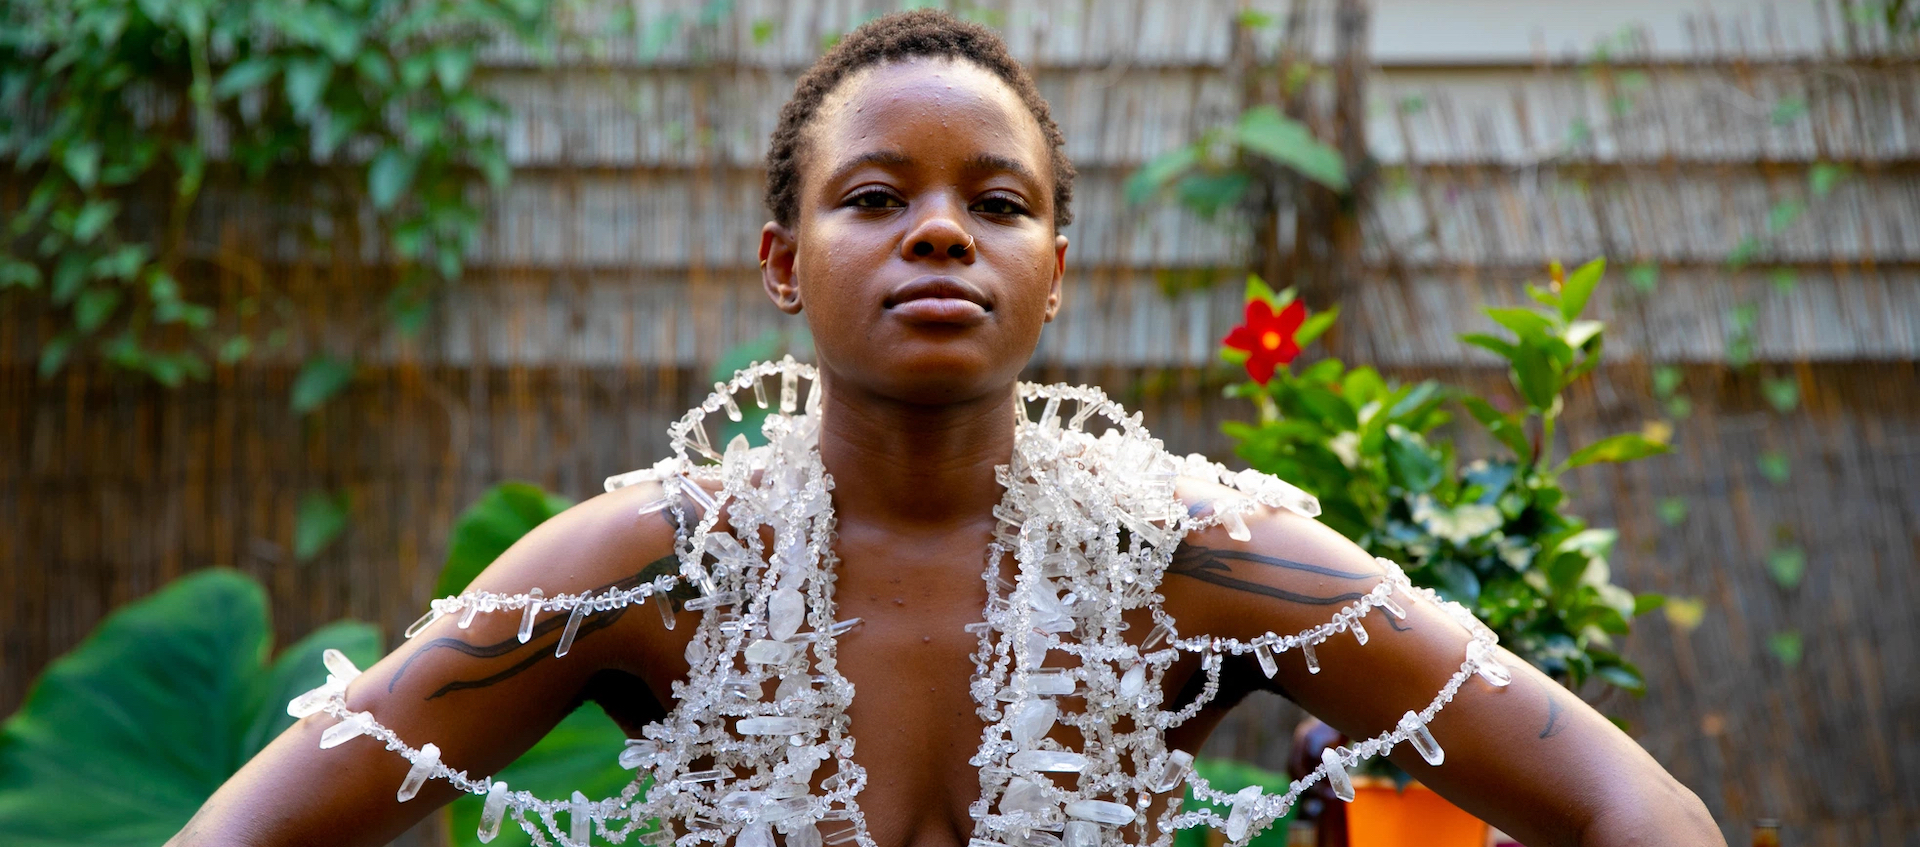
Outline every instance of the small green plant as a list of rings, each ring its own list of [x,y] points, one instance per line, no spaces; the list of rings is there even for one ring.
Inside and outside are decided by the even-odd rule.
[[[403,332],[419,328],[432,282],[457,280],[481,222],[473,184],[503,185],[510,169],[496,129],[505,107],[474,89],[472,78],[479,48],[507,34],[541,49],[550,41],[549,4],[532,0],[22,0],[0,7],[0,159],[12,165],[25,191],[0,232],[0,293],[14,287],[48,302],[63,323],[38,360],[42,376],[54,374],[80,349],[97,348],[109,362],[170,385],[206,376],[212,362],[237,362],[259,348],[285,345],[291,307],[277,274],[221,253],[192,222],[194,206],[211,176],[224,173],[228,185],[284,189],[273,195],[310,245],[357,225],[359,206],[369,206],[401,271],[389,299],[393,321]],[[221,304],[206,283],[216,267],[241,273],[245,290],[230,304]],[[295,398],[296,411],[309,411],[331,391]],[[302,379],[306,389],[346,382]]]
[[[1247,367],[1250,380],[1229,387],[1228,394],[1253,401],[1257,418],[1224,424],[1240,456],[1254,467],[1284,477],[1320,498],[1324,521],[1370,552],[1402,563],[1411,579],[1469,607],[1500,635],[1504,645],[1552,676],[1577,686],[1591,677],[1637,693],[1645,688],[1642,674],[1612,646],[1636,616],[1661,605],[1660,595],[1634,595],[1613,582],[1607,559],[1617,535],[1569,514],[1560,476],[1571,469],[1599,462],[1624,462],[1668,451],[1663,439],[1635,432],[1610,436],[1561,455],[1554,438],[1567,387],[1599,364],[1604,325],[1579,318],[1604,271],[1598,259],[1543,287],[1526,286],[1536,308],[1490,308],[1485,311],[1506,333],[1464,335],[1462,339],[1504,359],[1519,407],[1503,411],[1500,401],[1429,381],[1406,385],[1388,382],[1373,368],[1324,359],[1293,373],[1291,355],[1332,323],[1333,313],[1309,316],[1288,290],[1275,293],[1256,278],[1247,287],[1247,323],[1227,338],[1222,355]],[[1453,419],[1448,404],[1458,404],[1504,449],[1504,454],[1461,462],[1453,442],[1435,432]],[[1269,334],[1299,328],[1293,340],[1276,341]]]

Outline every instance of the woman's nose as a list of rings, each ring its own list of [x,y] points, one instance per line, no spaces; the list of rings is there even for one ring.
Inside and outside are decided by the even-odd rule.
[[[939,255],[970,263],[974,257],[975,238],[964,229],[959,218],[943,208],[926,215],[908,234],[903,241],[903,258],[929,258]]]

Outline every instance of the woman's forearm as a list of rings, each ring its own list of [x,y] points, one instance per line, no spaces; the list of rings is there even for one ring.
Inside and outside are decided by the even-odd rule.
[[[1577,839],[1581,847],[1647,847],[1654,845],[1677,847],[1726,847],[1726,841],[1705,805],[1690,791],[1663,773],[1659,779],[1618,792],[1605,808],[1592,817]]]

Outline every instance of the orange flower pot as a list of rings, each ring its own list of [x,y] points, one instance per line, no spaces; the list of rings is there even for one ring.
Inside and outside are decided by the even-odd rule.
[[[1349,847],[1486,847],[1489,831],[1488,825],[1455,806],[1430,789],[1416,782],[1410,783],[1400,792],[1390,780],[1355,777],[1355,799],[1346,808]]]

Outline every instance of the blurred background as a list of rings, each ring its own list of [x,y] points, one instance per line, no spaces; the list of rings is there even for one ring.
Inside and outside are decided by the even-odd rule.
[[[1038,77],[1078,169],[1065,310],[1043,340],[1029,378],[1094,382],[1138,410],[1170,449],[1237,461],[1222,422],[1255,418],[1249,400],[1222,394],[1244,374],[1218,356],[1252,271],[1338,319],[1296,365],[1333,357],[1407,385],[1429,379],[1492,397],[1515,397],[1507,362],[1458,336],[1496,328],[1483,308],[1528,304],[1525,282],[1547,285],[1549,262],[1609,261],[1585,314],[1607,324],[1598,366],[1567,388],[1559,431],[1574,445],[1629,430],[1672,449],[1634,462],[1574,467],[1565,478],[1573,513],[1619,534],[1608,559],[1614,584],[1670,598],[1613,645],[1644,675],[1580,688],[1707,803],[1735,845],[1777,819],[1783,844],[1920,844],[1920,573],[1920,35],[1905,0],[1664,3],[1653,0],[1187,0],[1181,3],[996,1],[939,5],[998,30]],[[0,715],[20,710],[39,674],[120,608],[204,567],[234,568],[264,585],[277,645],[347,617],[376,624],[389,647],[434,596],[457,516],[499,483],[518,480],[576,502],[666,452],[665,425],[746,360],[808,349],[803,327],[768,306],[755,267],[766,139],[799,71],[851,27],[900,5],[875,2],[138,2],[10,2],[0,26],[0,215],[11,223],[0,283]],[[1298,712],[1276,697],[1255,697],[1216,736],[1207,752],[1283,771]],[[26,774],[21,728],[0,752],[0,814]],[[1453,424],[1461,460],[1492,451],[1495,439]]]

